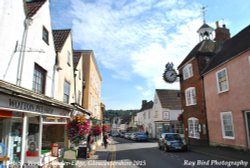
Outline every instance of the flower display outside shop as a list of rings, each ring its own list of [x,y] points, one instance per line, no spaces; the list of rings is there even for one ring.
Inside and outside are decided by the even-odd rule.
[[[91,130],[94,136],[98,136],[102,133],[102,129],[101,125],[93,125]]]
[[[84,117],[86,116],[74,116],[70,122],[69,122],[67,126],[68,128],[68,135],[69,139],[73,144],[78,145],[80,141],[82,141],[86,139],[86,137],[90,130],[90,125],[89,120]]]
[[[111,132],[111,130],[110,125],[104,124],[103,127],[103,131],[106,132]]]

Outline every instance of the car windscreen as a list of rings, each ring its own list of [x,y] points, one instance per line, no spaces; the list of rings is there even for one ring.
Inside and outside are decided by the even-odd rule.
[[[166,134],[165,137],[166,140],[168,141],[181,140],[181,138],[179,134]]]

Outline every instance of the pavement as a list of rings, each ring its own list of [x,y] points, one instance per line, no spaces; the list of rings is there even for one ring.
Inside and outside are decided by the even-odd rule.
[[[106,148],[106,150],[104,146],[98,146],[96,150],[91,152],[90,156],[86,159],[78,159],[76,162],[76,167],[83,168],[81,167],[100,168],[111,168],[113,167],[112,164],[115,159],[114,153],[116,153],[111,151],[114,151],[113,146],[115,146],[111,144]]]
[[[246,151],[234,149],[232,148],[216,146],[207,146],[189,145],[189,149],[190,151],[206,155],[214,157],[219,159],[233,161],[247,161],[250,167],[250,150]]]

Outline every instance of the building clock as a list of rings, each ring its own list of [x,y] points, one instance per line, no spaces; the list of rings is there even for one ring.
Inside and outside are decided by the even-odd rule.
[[[178,76],[176,71],[175,70],[174,68],[173,70],[173,63],[167,63],[166,65],[166,69],[164,73],[163,74],[163,79],[168,83],[172,83],[176,81],[177,77]]]

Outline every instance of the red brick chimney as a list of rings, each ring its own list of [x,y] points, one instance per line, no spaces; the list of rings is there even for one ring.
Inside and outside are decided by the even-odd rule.
[[[224,23],[222,27],[219,26],[219,22],[217,20],[216,22],[215,36],[214,40],[217,41],[225,41],[229,39],[230,39],[230,34],[229,29],[227,29],[225,24]]]

